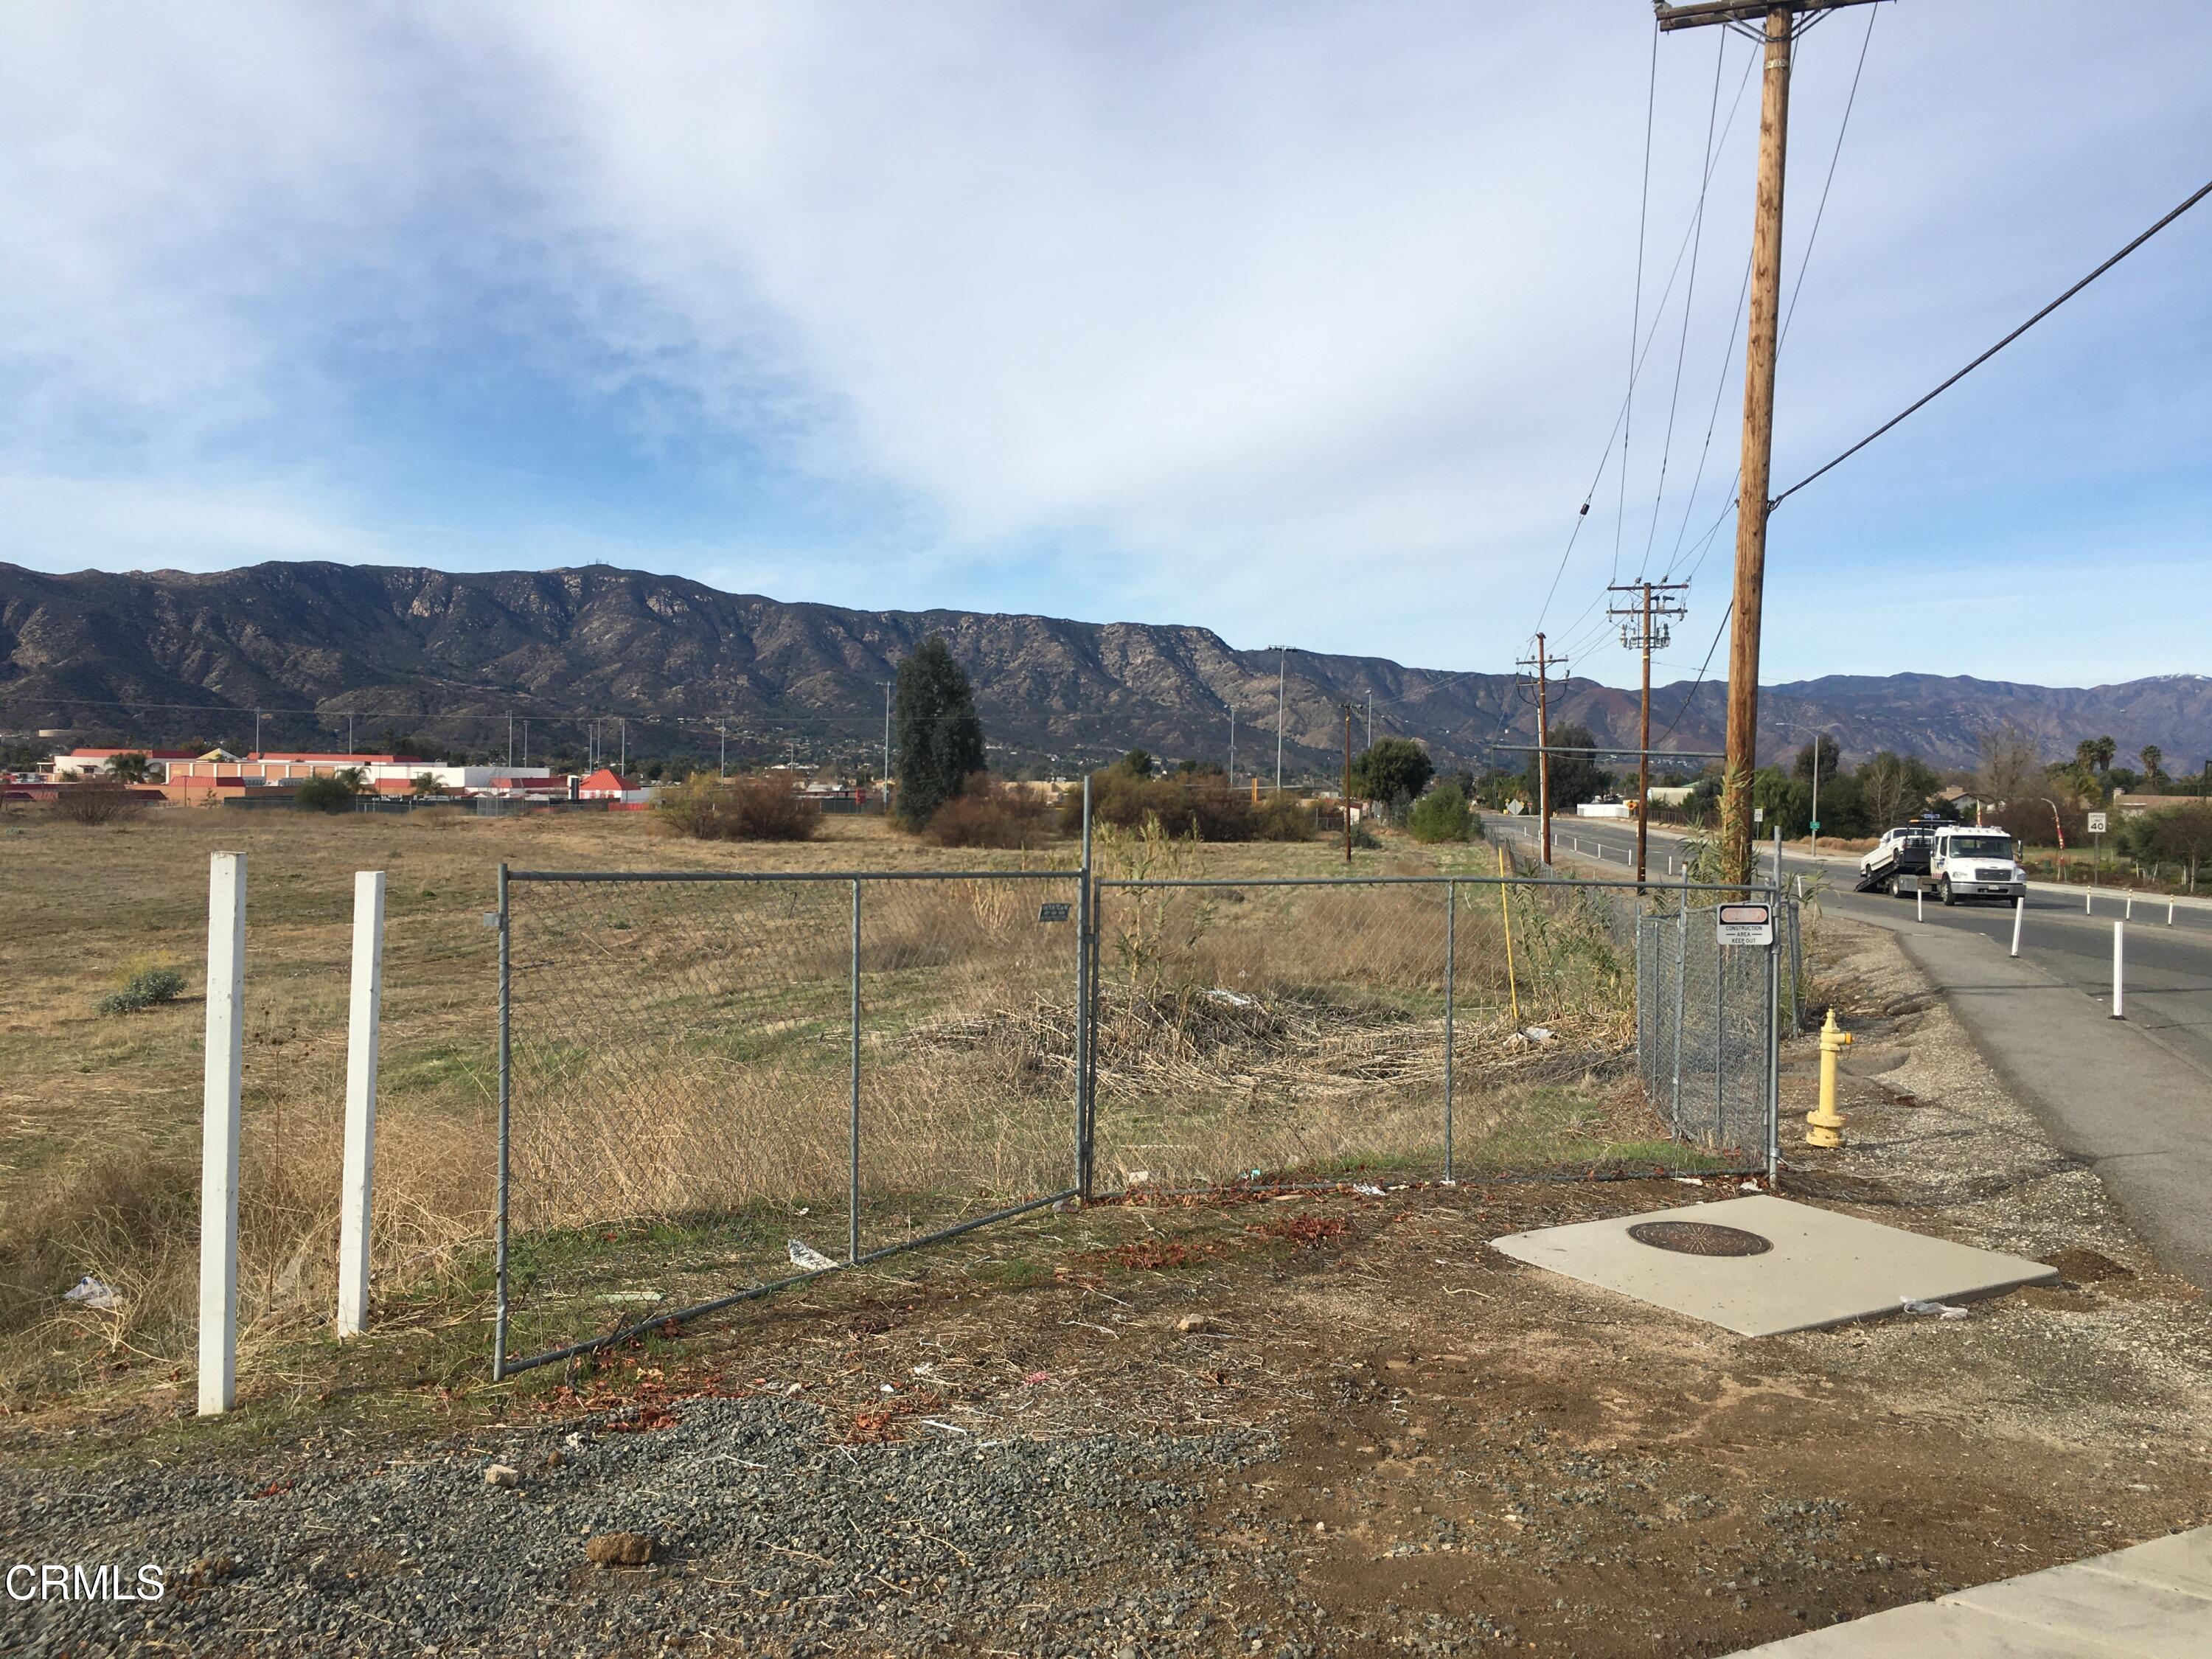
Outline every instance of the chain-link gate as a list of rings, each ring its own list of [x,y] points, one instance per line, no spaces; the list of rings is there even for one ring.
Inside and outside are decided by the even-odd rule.
[[[1778,1150],[1778,1047],[1783,1030],[1795,1025],[1802,967],[1799,906],[1785,895],[1759,894],[1774,904],[1773,945],[1762,948],[1719,943],[1717,898],[1701,903],[1679,887],[1672,907],[1648,911],[1638,918],[1637,941],[1638,1060],[1644,1097],[1664,1115],[1670,1137],[1771,1173]]]
[[[1715,944],[1711,890],[1526,876],[1419,875],[1300,878],[1095,878],[1085,869],[961,872],[500,872],[499,1159],[495,1375],[502,1376],[1092,1191],[1718,1171],[1769,1166],[1774,1146],[1777,952]]]

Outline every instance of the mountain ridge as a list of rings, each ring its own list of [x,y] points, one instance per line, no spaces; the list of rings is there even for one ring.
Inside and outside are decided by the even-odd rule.
[[[509,713],[544,742],[579,740],[587,717],[630,721],[634,753],[692,750],[725,725],[738,754],[836,758],[870,752],[881,742],[883,683],[921,637],[941,632],[973,679],[987,730],[1003,763],[1076,767],[1139,745],[1164,756],[1225,759],[1233,709],[1240,773],[1273,767],[1277,656],[1237,647],[1200,624],[1110,623],[951,609],[872,611],[723,592],[691,580],[602,565],[492,573],[284,561],[216,572],[46,573],[0,562],[0,725],[15,732],[64,726],[144,741],[247,737],[258,708],[270,745],[327,739],[354,710],[356,732],[392,729],[470,749],[501,746]],[[1826,676],[1761,688],[1761,758],[1770,758],[1831,727],[1852,757],[1891,747],[1948,767],[1972,764],[1982,733],[2015,724],[2055,758],[2085,737],[2113,736],[2124,759],[2156,743],[2172,769],[2193,769],[2212,748],[2212,678],[2180,672],[2084,689],[1926,674]],[[1509,674],[1423,669],[1385,658],[1291,651],[1284,671],[1285,771],[1332,771],[1342,742],[1341,705],[1355,703],[1354,742],[1364,742],[1370,695],[1376,734],[1419,738],[1445,766],[1516,760],[1509,745],[1534,742],[1534,717]],[[1654,688],[1655,746],[1695,751],[1722,747],[1726,688],[1709,680]],[[1554,719],[1588,726],[1602,744],[1636,742],[1636,693],[1573,678],[1553,690]]]

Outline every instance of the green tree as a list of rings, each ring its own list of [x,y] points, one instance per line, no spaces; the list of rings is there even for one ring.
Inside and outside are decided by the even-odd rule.
[[[1555,814],[1569,812],[1602,793],[1611,779],[1598,769],[1591,754],[1553,752],[1550,769],[1550,805]],[[1595,738],[1589,729],[1578,725],[1565,725],[1551,728],[1548,745],[1554,750],[1594,749]],[[1526,796],[1533,808],[1540,804],[1539,757],[1531,756],[1525,775]]]
[[[1925,810],[1929,799],[1940,786],[1940,781],[1929,767],[1917,757],[1903,757],[1884,750],[1869,759],[1857,770],[1860,798],[1872,834],[1896,826]],[[2007,787],[2015,788],[2024,787],[2017,778]]]
[[[1401,738],[1382,738],[1352,759],[1350,775],[1351,789],[1354,797],[1388,803],[1417,799],[1434,775],[1434,766],[1425,748],[1414,741]]]
[[[1820,781],[1824,788],[1837,775],[1842,767],[1839,745],[1832,736],[1821,734],[1798,752],[1793,768],[1794,775],[1810,783],[1817,756]]]
[[[1479,826],[1479,820],[1468,808],[1468,800],[1455,780],[1447,780],[1415,802],[1408,818],[1408,828],[1416,841],[1431,843],[1471,840]]]
[[[145,752],[131,750],[110,756],[105,763],[105,769],[108,776],[118,782],[131,784],[141,784],[146,781],[150,775],[150,758]]]
[[[2139,752],[2148,788],[2155,790],[2166,781],[2162,769],[2163,753],[2157,744],[2145,744]]]
[[[356,791],[341,775],[310,776],[298,787],[292,798],[295,809],[337,814],[350,811]]]
[[[931,635],[900,663],[894,696],[894,723],[898,789],[896,811],[903,825],[917,831],[927,823],[945,801],[960,793],[967,778],[985,769],[985,741],[969,680],[940,635]]]
[[[1117,764],[1119,769],[1134,777],[1144,778],[1151,776],[1155,769],[1155,758],[1150,752],[1141,748],[1132,748],[1122,756]]]

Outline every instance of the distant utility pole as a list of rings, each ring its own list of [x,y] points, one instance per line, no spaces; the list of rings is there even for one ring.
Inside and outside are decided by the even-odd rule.
[[[1354,708],[1348,701],[1341,706],[1343,719],[1343,764],[1341,797],[1344,829],[1344,854],[1347,866],[1351,863],[1352,849],[1350,785],[1350,770],[1352,753],[1352,726]]]
[[[1374,741],[1373,726],[1373,697],[1370,690],[1366,697],[1365,741],[1367,749],[1372,750]]]
[[[1233,790],[1236,780],[1236,751],[1235,747],[1236,711],[1233,702],[1228,706],[1229,720],[1228,781]]]
[[[349,711],[347,715],[348,724],[348,754],[349,758],[356,751],[355,740],[355,715]]]
[[[261,752],[262,742],[262,711],[257,709],[255,713],[255,732],[254,750],[257,756]]]
[[[1760,4],[1707,0],[1671,4],[1655,3],[1657,27],[1663,32],[1713,25],[1736,27],[1759,21],[1765,53],[1755,206],[1728,692],[1728,717],[1722,830],[1722,880],[1747,884],[1753,878],[1751,793],[1756,757],[1758,689],[1778,324],[1789,97],[1793,43],[1802,18],[1871,0],[1761,0]]]
[[[514,740],[514,718],[510,710],[507,719],[507,759],[508,769],[512,772],[515,760]],[[350,750],[350,738],[349,734],[349,753]]]
[[[883,746],[883,769],[880,782],[887,791],[890,777],[890,750],[892,720],[892,694],[896,680],[879,683],[885,694]]]
[[[1285,691],[1285,666],[1288,647],[1279,646],[1273,648],[1279,652],[1278,718],[1278,738],[1274,779],[1274,793],[1281,793],[1284,745]]]
[[[1610,584],[1607,592],[1640,593],[1640,601],[1610,605],[1609,617],[1622,623],[1622,645],[1642,653],[1642,674],[1636,872],[1639,884],[1645,878],[1650,798],[1651,685],[1651,655],[1654,648],[1664,648],[1670,640],[1669,621],[1684,616],[1684,607],[1672,594],[1687,591],[1689,582],[1652,583]]]
[[[1549,782],[1550,751],[1548,742],[1548,677],[1550,667],[1565,665],[1568,659],[1547,656],[1547,635],[1540,631],[1535,636],[1536,653],[1534,658],[1519,659],[1518,668],[1534,671],[1534,700],[1538,713],[1537,749],[1542,863],[1547,866],[1552,863],[1553,844]]]
[[[619,732],[618,763],[617,769],[618,775],[626,775],[627,732],[626,717],[618,722]]]

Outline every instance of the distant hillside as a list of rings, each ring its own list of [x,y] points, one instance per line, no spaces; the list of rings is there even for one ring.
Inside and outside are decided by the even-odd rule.
[[[941,632],[972,677],[993,745],[1006,763],[1080,766],[1139,744],[1161,756],[1227,758],[1233,710],[1239,771],[1273,769],[1278,660],[1267,650],[1235,650],[1208,629],[954,611],[865,611],[724,593],[692,581],[606,568],[474,574],[314,563],[270,563],[228,572],[46,574],[0,563],[0,724],[14,733],[59,726],[146,742],[251,741],[257,708],[270,747],[342,740],[350,710],[362,748],[389,729],[454,747],[503,749],[507,715],[530,721],[532,751],[581,741],[588,715],[627,718],[631,753],[712,752],[726,724],[734,754],[836,757],[872,750],[882,740],[884,683],[921,638]],[[2112,735],[2124,757],[2156,743],[2172,768],[2197,767],[2212,747],[2212,678],[2185,674],[2082,690],[1917,675],[1834,677],[1762,691],[1762,754],[1796,747],[1831,726],[1852,757],[1893,747],[1948,766],[1972,764],[1978,733],[2014,721],[2057,757],[2086,737]],[[1416,669],[1383,659],[1291,653],[1283,714],[1287,770],[1332,769],[1341,743],[1341,704],[1373,702],[1375,732],[1420,738],[1445,765],[1516,759],[1501,746],[1533,741],[1534,712],[1515,696],[1513,676]],[[1665,747],[1715,750],[1723,744],[1723,687],[1669,685],[1654,694]],[[1588,725],[1603,743],[1635,742],[1635,694],[1574,679],[1556,696],[1557,717]]]

